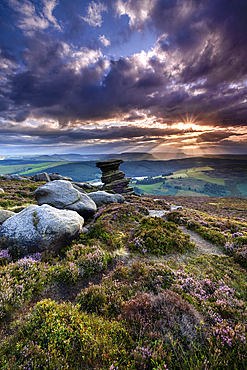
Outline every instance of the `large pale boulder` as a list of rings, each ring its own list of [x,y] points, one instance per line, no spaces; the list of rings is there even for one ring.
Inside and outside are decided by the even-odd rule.
[[[123,203],[125,199],[121,194],[114,194],[108,193],[104,191],[95,191],[97,192],[92,192],[87,194],[95,203],[97,206],[101,206],[105,204],[114,203]]]
[[[94,215],[97,208],[95,202],[87,195],[82,193],[73,187],[73,186],[69,181],[59,180],[55,180],[47,183],[35,190],[34,195],[37,200],[39,205],[48,204],[59,209],[66,209],[73,210],[77,212],[86,220]]]
[[[51,250],[57,252],[64,247],[74,239],[77,238],[82,231],[84,220],[78,213],[68,210],[59,210],[48,205],[36,206],[38,205],[30,205],[22,211],[7,219],[2,225],[0,231],[0,237],[5,237],[11,246],[16,246],[25,247],[28,253],[41,252],[45,250]]]
[[[15,215],[17,213],[12,212],[12,211],[0,209],[0,224],[1,224],[6,220],[11,217]]]

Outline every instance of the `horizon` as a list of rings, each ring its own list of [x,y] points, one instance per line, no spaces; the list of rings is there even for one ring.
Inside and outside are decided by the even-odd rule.
[[[105,157],[103,156],[109,157],[111,154],[115,159],[119,154],[119,156],[128,155],[146,155],[151,154],[155,159],[162,160],[166,160],[165,158],[167,155],[167,160],[185,159],[189,158],[212,157],[216,157],[225,156],[223,157],[232,156],[247,156],[247,153],[219,153],[215,154],[213,153],[209,153],[201,155],[188,155],[182,152],[137,152],[133,152],[129,152],[113,153],[112,152],[106,153],[89,153],[91,154],[83,153],[75,153],[71,152],[67,153],[55,153],[49,154],[45,153],[41,154],[36,154],[4,155],[0,155],[0,161],[9,158],[11,159],[16,158],[22,158],[27,157],[27,158],[31,157],[31,158],[35,157],[39,158],[40,157],[56,157],[70,156],[75,155],[73,156],[88,157]]]
[[[77,0],[3,0],[0,5],[0,156],[40,155],[55,152],[60,155],[72,152],[83,155],[116,154],[123,152],[166,152],[171,154],[183,152],[188,156],[219,155],[236,155],[247,154],[247,3],[228,0],[183,0],[179,1],[153,0],[101,0],[97,1]]]

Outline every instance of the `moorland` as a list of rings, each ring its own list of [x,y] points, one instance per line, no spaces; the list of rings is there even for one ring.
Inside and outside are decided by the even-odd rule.
[[[87,230],[57,255],[47,252],[25,256],[9,251],[4,240],[0,242],[0,369],[99,369],[106,370],[223,369],[247,369],[246,343],[247,295],[247,222],[246,218],[247,198],[167,196],[126,196],[123,204],[113,203],[99,208],[93,217],[86,222]],[[30,204],[37,204],[33,194],[36,188],[42,185],[31,180],[17,181],[2,179],[0,185],[4,192],[0,194],[1,208],[19,212]],[[169,210],[171,204],[184,207],[173,211]]]

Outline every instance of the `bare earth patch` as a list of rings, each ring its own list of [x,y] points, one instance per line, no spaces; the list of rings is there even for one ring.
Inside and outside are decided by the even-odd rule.
[[[189,230],[184,226],[179,226],[180,230],[184,233],[189,235],[192,242],[195,243],[196,249],[199,254],[209,254],[226,255],[221,251],[220,247],[217,246],[208,241],[205,240],[195,232],[191,230]]]

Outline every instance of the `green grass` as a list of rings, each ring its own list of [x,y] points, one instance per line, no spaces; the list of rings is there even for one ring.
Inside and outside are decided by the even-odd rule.
[[[52,167],[56,167],[62,165],[70,163],[71,162],[59,162],[55,163],[53,162],[49,162],[47,163],[37,164],[33,164],[31,165],[32,169],[23,171],[20,172],[21,175],[29,175],[29,176],[38,172],[43,172],[48,168]]]
[[[21,164],[17,165],[10,165],[4,166],[0,165],[0,173],[3,174],[12,174],[17,173],[21,175],[30,175],[34,174],[38,172],[44,172],[46,168],[60,166],[61,164],[70,163],[68,162],[56,162],[58,163],[50,162],[46,162],[44,163],[34,163],[22,165]]]
[[[225,185],[225,180],[221,178],[214,178],[207,175],[203,172],[199,172],[195,171],[197,172],[188,172],[188,176],[193,178],[214,184],[221,185]]]

